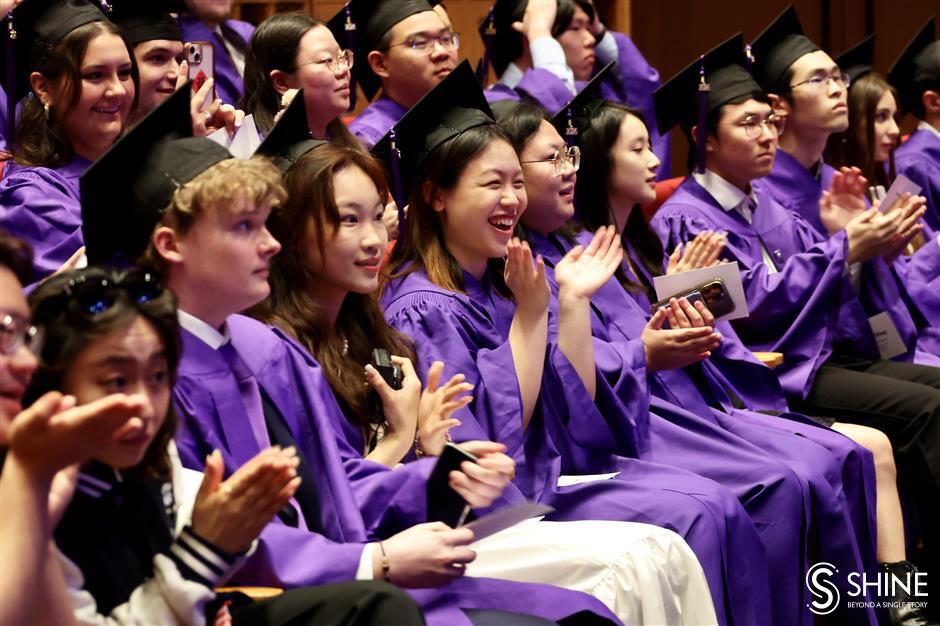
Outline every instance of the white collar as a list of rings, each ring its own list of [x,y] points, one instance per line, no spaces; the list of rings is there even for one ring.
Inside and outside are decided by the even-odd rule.
[[[216,350],[232,340],[228,328],[227,323],[224,323],[220,332],[199,318],[192,315],[181,309],[178,309],[178,318],[180,326],[194,335],[213,349]]]
[[[511,62],[498,80],[498,83],[502,84],[514,89],[521,81],[523,79],[524,73],[515,63]]]
[[[917,130],[925,130],[931,132],[938,137],[940,137],[940,131],[932,125],[924,121],[920,121],[917,127]]]
[[[746,194],[714,172],[710,170],[706,169],[704,173],[693,172],[692,176],[719,204],[726,212],[736,209],[744,203],[749,200],[756,202],[753,191],[753,189],[750,194]]]

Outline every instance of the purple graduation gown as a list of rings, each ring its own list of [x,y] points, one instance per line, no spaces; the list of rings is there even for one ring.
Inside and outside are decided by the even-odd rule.
[[[935,233],[940,231],[940,137],[929,130],[916,130],[894,152],[895,169],[898,174],[903,174],[922,187],[920,194],[927,198],[927,212],[924,217],[924,221]]]
[[[244,93],[243,77],[239,72],[227,49],[220,40],[218,35],[199,19],[187,13],[180,13],[177,17],[177,22],[181,31],[183,42],[198,41],[208,41],[214,45],[214,56],[215,87],[217,95],[223,103],[239,106]],[[254,30],[254,26],[246,22],[230,19],[225,22],[239,36],[244,40],[246,49]]]
[[[923,247],[912,257],[901,256],[890,267],[881,258],[866,262],[859,297],[870,316],[885,310],[889,313],[902,339],[910,350],[920,350],[921,354],[912,354],[914,362],[930,365],[940,365],[937,330],[928,330],[932,326],[940,326],[940,312],[934,304],[940,302],[940,297],[927,290],[925,297],[917,298],[928,283],[940,284],[940,246],[935,244]],[[754,187],[809,223],[821,237],[829,236],[819,217],[819,203],[823,190],[828,189],[835,170],[827,164],[822,164],[819,178],[815,176],[786,151],[778,149],[772,171],[768,176],[754,182]],[[858,332],[866,333],[866,326],[847,329],[849,341]],[[919,325],[911,314],[924,316]]]
[[[76,155],[68,164],[58,168],[14,166],[12,161],[6,161],[3,178],[0,182],[0,224],[12,234],[25,240],[32,246],[34,253],[34,279],[39,280],[59,269],[83,244],[79,182],[81,174],[90,166],[90,161]]]
[[[283,416],[313,471],[323,534],[286,526],[277,518],[262,531],[258,548],[234,577],[238,583],[289,587],[322,584],[354,579],[364,543],[383,536],[372,531],[414,524],[424,516],[426,478],[430,463],[414,463],[397,471],[363,460],[356,450],[343,450],[345,439],[337,434],[332,416],[339,410],[316,362],[298,346],[258,321],[237,315],[227,318],[233,345]],[[235,377],[221,354],[187,331],[182,330],[183,354],[173,395],[174,406],[180,418],[177,443],[183,465],[201,471],[206,455],[216,448],[222,452],[227,475],[260,451],[248,425],[248,418]],[[551,586],[467,577],[436,589],[408,590],[424,609],[429,624],[470,624],[460,608],[486,608],[512,611],[521,609],[555,621],[584,609],[616,621],[605,606],[591,596]],[[370,473],[372,493],[361,511],[349,477],[361,480]],[[343,460],[358,457],[358,469]]]
[[[531,68],[524,71],[523,76],[519,83],[514,87],[499,83],[495,83],[486,89],[484,93],[488,102],[492,103],[503,100],[520,101],[524,99],[529,99],[535,101],[553,115],[559,111],[572,99],[573,95],[564,82],[551,72],[542,68]]]
[[[796,421],[735,409],[725,389],[741,400],[760,388],[767,390],[755,400],[767,408],[786,407],[778,382],[770,369],[757,362],[729,328],[723,328],[723,346],[699,366],[653,373],[645,371],[645,357],[641,336],[650,316],[650,303],[644,293],[628,293],[614,277],[592,297],[592,327],[598,374],[613,382],[621,400],[651,394],[686,409],[682,412],[655,409],[650,417],[651,447],[642,458],[677,466],[712,479],[735,492],[761,532],[768,552],[774,591],[781,603],[803,592],[803,602],[780,606],[776,613],[782,623],[811,623],[812,617],[806,606],[810,600],[802,578],[809,564],[804,534],[812,524],[820,536],[820,559],[834,564],[843,571],[875,571],[874,469],[870,454],[842,435],[799,416]],[[794,471],[808,500],[806,525],[766,522],[775,518],[797,520],[799,512],[787,511],[786,494],[772,488],[789,470]],[[552,268],[573,245],[556,235],[549,238],[529,232],[530,242]],[[747,376],[748,386],[736,386],[723,376],[713,359],[722,352],[744,359],[734,371],[736,376]],[[878,624],[873,610],[842,609],[839,623]],[[580,232],[576,242],[586,246],[591,241],[591,232]],[[552,269],[547,270],[554,295],[558,297]],[[843,476],[849,478],[851,487],[843,493]]]
[[[732,321],[732,326],[745,345],[756,351],[774,351],[786,354],[785,363],[774,370],[787,393],[805,399],[818,369],[832,354],[834,344],[842,352],[864,359],[877,360],[880,355],[867,319],[879,310],[857,296],[846,271],[847,242],[844,230],[826,239],[796,213],[787,210],[761,188],[754,186],[758,202],[751,225],[736,211],[727,212],[692,177],[688,177],[653,217],[651,224],[664,241],[667,249],[691,240],[702,230],[727,231],[723,257],[738,262],[750,313],[749,317]],[[864,263],[863,279],[885,269],[882,260]],[[771,274],[764,263],[760,247],[762,240],[779,271]],[[912,349],[914,340],[910,333],[904,336]],[[897,323],[896,306],[889,311]],[[884,288],[889,291],[894,282],[889,280]],[[899,331],[908,328],[899,323]]]
[[[365,149],[369,150],[383,138],[404,115],[408,109],[385,95],[383,95],[369,105],[349,124],[349,129],[360,141]]]
[[[502,442],[517,464],[516,484],[527,498],[555,506],[554,520],[599,519],[644,522],[668,528],[683,536],[702,564],[720,622],[730,624],[764,623],[771,612],[767,582],[766,554],[756,530],[732,494],[714,482],[690,472],[617,454],[624,449],[635,455],[644,444],[642,435],[648,413],[630,413],[607,384],[598,384],[597,403],[591,400],[570,363],[555,345],[549,346],[538,405],[527,430],[522,428],[521,403],[508,336],[514,310],[514,303],[498,295],[489,284],[481,284],[465,273],[466,294],[450,292],[431,283],[424,272],[418,270],[391,282],[382,297],[387,320],[415,340],[422,377],[434,359],[445,362],[445,377],[460,372],[475,386],[473,402],[456,415],[462,424],[451,431],[456,441],[484,438]],[[559,475],[618,472],[617,478],[558,488]]]

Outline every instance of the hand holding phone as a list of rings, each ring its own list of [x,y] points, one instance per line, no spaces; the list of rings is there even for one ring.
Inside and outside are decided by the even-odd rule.
[[[207,41],[193,41],[184,44],[189,78],[192,82],[193,95],[197,93],[209,79],[214,79],[214,48],[212,43]],[[207,96],[205,100],[200,106],[200,110],[208,107],[217,97],[214,84],[211,91]]]
[[[450,472],[455,471],[461,471],[461,465],[465,460],[477,464],[478,458],[455,443],[446,443],[444,449],[430,475],[427,485],[427,497],[428,521],[440,521],[454,528],[458,527],[465,522],[470,512],[470,507],[466,502],[450,485]]]

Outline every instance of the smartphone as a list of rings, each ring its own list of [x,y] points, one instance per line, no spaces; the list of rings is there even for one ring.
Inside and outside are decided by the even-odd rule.
[[[402,388],[402,371],[399,365],[392,362],[390,354],[387,350],[380,348],[375,348],[373,352],[371,364],[379,373],[385,381],[391,388],[397,390]],[[369,392],[368,409],[378,422],[384,421],[384,409],[380,398],[378,394],[373,388]]]
[[[453,529],[466,520],[468,506],[465,500],[449,486],[449,475],[451,471],[459,471],[461,464],[465,461],[476,463],[478,458],[455,443],[447,442],[427,482],[427,499],[428,521],[442,521]]]
[[[212,42],[202,41],[194,41],[183,44],[188,65],[188,77],[192,82],[193,94],[199,91],[208,79],[214,78],[214,48]],[[216,97],[216,90],[214,85],[212,90],[203,104],[202,108],[209,106]]]
[[[700,301],[704,303],[704,299],[701,293],[697,289],[693,289],[673,296],[671,296],[677,299],[685,298],[693,307],[695,302]],[[669,301],[671,298],[664,301],[657,302],[653,307],[654,312],[658,310],[666,308],[670,306]]]
[[[669,305],[669,299],[674,298],[679,299],[684,297],[694,306],[695,301],[702,301],[716,319],[734,311],[735,305],[721,278],[714,278],[683,292],[676,294],[670,298],[655,303],[651,308],[654,313],[658,310]]]

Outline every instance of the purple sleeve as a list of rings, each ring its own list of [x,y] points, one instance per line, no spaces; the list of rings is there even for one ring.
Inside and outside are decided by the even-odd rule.
[[[52,172],[43,168],[19,168],[3,179],[0,185],[0,222],[12,235],[22,238],[32,246],[34,254],[34,279],[39,281],[59,269],[83,244],[80,202],[71,190]]]
[[[522,80],[514,87],[521,97],[534,100],[553,115],[562,109],[573,97],[572,93],[560,78],[548,70],[540,68],[530,68],[524,72]]]
[[[921,187],[920,195],[924,196],[927,201],[927,211],[924,217],[924,221],[935,233],[940,232],[940,163],[929,154],[920,153],[913,151],[903,157],[897,159],[898,173],[906,176]]]

